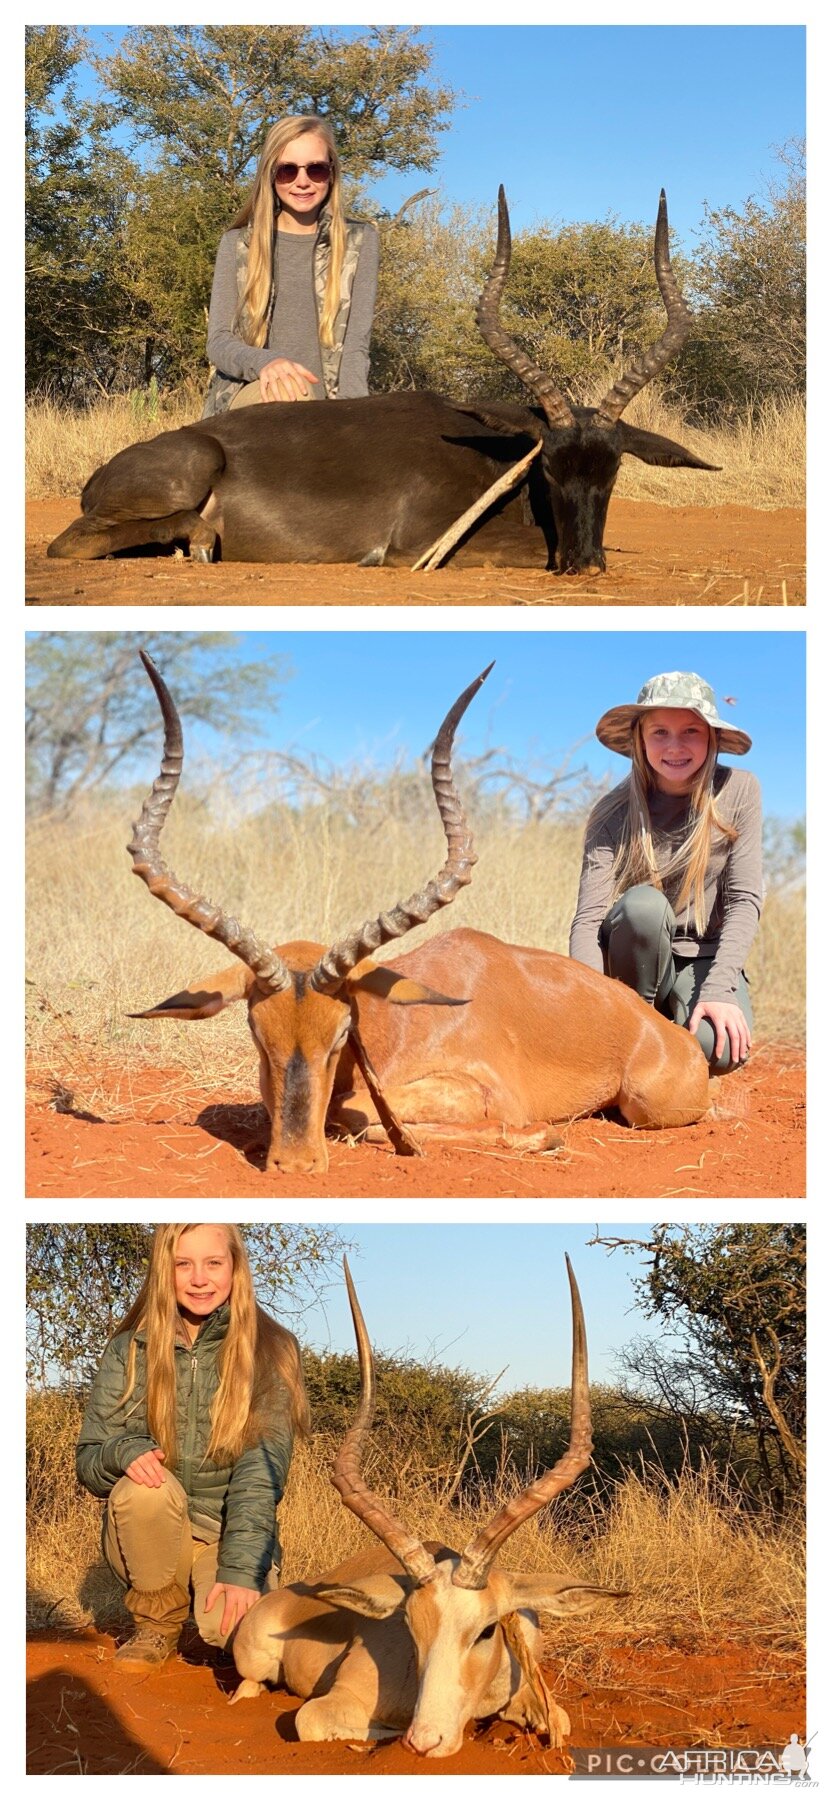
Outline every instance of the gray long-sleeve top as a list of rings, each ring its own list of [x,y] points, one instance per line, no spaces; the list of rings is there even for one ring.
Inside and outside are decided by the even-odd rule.
[[[706,923],[702,935],[696,932],[690,906],[677,923],[672,947],[681,958],[708,957],[713,961],[700,991],[701,1000],[735,1002],[738,980],[758,925],[762,901],[762,825],[761,792],[757,778],[747,770],[717,766],[714,783],[720,817],[739,832],[733,844],[715,832],[705,880],[704,909]],[[620,806],[598,823],[589,822],[585,841],[577,907],[571,930],[569,955],[601,972],[604,966],[598,931],[613,901],[613,863],[628,819],[625,783],[620,790]],[[688,830],[688,797],[674,796],[653,788],[648,799],[658,871],[665,866]],[[663,891],[674,910],[683,879],[680,874],[667,880]]]
[[[313,275],[315,234],[274,231],[274,275],[276,295],[267,346],[253,347],[234,334],[233,325],[238,305],[236,246],[241,231],[226,231],[220,242],[213,281],[208,328],[207,351],[210,362],[225,375],[254,382],[265,365],[279,355],[301,363],[319,378],[311,393],[315,399],[325,399]],[[354,278],[338,383],[338,398],[364,397],[368,392],[369,351],[379,267],[379,239],[376,230],[365,230]]]

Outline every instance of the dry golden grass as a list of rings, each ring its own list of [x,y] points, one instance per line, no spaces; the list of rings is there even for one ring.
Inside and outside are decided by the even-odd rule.
[[[26,458],[28,498],[37,499],[79,494],[90,475],[117,452],[131,444],[193,422],[201,415],[202,396],[186,390],[171,397],[161,397],[155,412],[142,408],[127,395],[97,401],[87,409],[76,410],[49,398],[30,402],[26,411]]]
[[[521,1527],[500,1555],[505,1568],[564,1573],[616,1590],[630,1590],[628,1598],[580,1620],[575,1633],[581,1643],[613,1634],[620,1640],[681,1637],[688,1646],[729,1630],[732,1640],[751,1637],[783,1650],[801,1646],[804,1626],[804,1566],[802,1521],[796,1510],[783,1519],[742,1510],[727,1482],[707,1466],[670,1482],[655,1470],[626,1472],[601,1501],[578,1490]],[[28,1582],[31,1623],[72,1626],[95,1620],[100,1624],[122,1618],[120,1591],[100,1556],[100,1504],[75,1486],[74,1447],[80,1420],[78,1404],[59,1394],[38,1395],[31,1412],[28,1553]],[[328,1479],[334,1445],[320,1436],[297,1448],[280,1514],[285,1581],[315,1578],[367,1543],[367,1532],[341,1504]],[[511,1469],[482,1498],[450,1507],[442,1500],[442,1477],[423,1470],[409,1457],[405,1493],[396,1492],[395,1477],[369,1455],[367,1476],[418,1536],[462,1548],[490,1515],[523,1484]],[[554,1641],[570,1632],[575,1628],[554,1627]]]
[[[76,1104],[113,1118],[142,1106],[129,1081],[144,1069],[163,1067],[174,1091],[180,1085],[257,1097],[256,1066],[243,1007],[233,1007],[205,1024],[133,1021],[127,1017],[230,962],[220,948],[176,919],[133,878],[124,846],[137,805],[127,799],[91,805],[68,820],[39,820],[30,829],[28,859],[27,968],[30,1058],[39,1078],[73,1093]],[[191,885],[214,896],[272,943],[304,938],[328,943],[423,883],[439,866],[444,852],[437,823],[416,822],[382,801],[376,825],[357,833],[319,807],[297,813],[284,804],[232,824],[238,794],[228,792],[217,777],[207,802],[181,794],[166,829],[167,860]],[[407,938],[406,949],[443,930],[465,924],[517,943],[533,943],[564,954],[577,891],[582,840],[580,820],[521,825],[506,819],[480,823],[476,836],[480,856],[475,883],[458,897],[449,916],[439,915]],[[799,1042],[805,1027],[804,894],[787,890],[769,895],[750,962],[758,1041]]]
[[[750,415],[727,429],[702,431],[688,425],[681,414],[665,405],[657,391],[646,387],[626,411],[626,421],[679,441],[704,460],[719,466],[719,472],[664,469],[624,456],[615,491],[622,498],[654,501],[670,505],[717,506],[732,504],[764,510],[805,506],[806,478],[806,418],[804,401],[772,399],[764,403],[756,416]]]
[[[652,467],[625,456],[616,491],[624,497],[677,505],[715,506],[731,503],[767,509],[805,504],[805,408],[801,400],[767,402],[755,418],[750,417],[727,430],[706,432],[688,426],[679,412],[668,407],[656,391],[649,387],[633,400],[626,420],[682,442],[704,460],[722,467],[719,474]],[[28,495],[32,500],[78,494],[94,470],[125,446],[195,421],[201,414],[202,396],[196,389],[161,398],[153,417],[126,396],[100,400],[81,413],[49,400],[32,401],[27,411],[26,454]]]

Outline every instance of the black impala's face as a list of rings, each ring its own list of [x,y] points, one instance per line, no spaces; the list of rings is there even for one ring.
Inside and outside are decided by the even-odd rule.
[[[715,468],[675,441],[620,420],[610,425],[599,420],[596,409],[573,407],[573,424],[549,427],[544,431],[542,457],[557,533],[556,570],[564,574],[606,569],[603,538],[608,506],[622,457],[626,453],[647,463],[668,468],[686,467],[707,470]]]
[[[575,409],[575,422],[572,426],[550,428],[545,431],[542,455],[543,468],[548,482],[557,535],[556,568],[562,574],[605,569],[603,538],[609,501],[619,467],[623,448],[621,426],[605,427],[596,424],[593,409]]]

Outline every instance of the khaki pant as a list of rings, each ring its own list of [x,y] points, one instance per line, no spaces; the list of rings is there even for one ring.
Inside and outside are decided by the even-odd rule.
[[[254,404],[262,404],[262,397],[258,380],[247,384],[235,394],[229,405],[229,410],[234,410]],[[306,400],[313,400],[316,396],[317,390],[300,397]]]
[[[259,381],[255,381],[247,384],[234,395],[228,410],[235,410],[249,405],[262,403]]]
[[[127,1606],[135,1618],[184,1622],[188,1613],[186,1597],[192,1591],[193,1616],[201,1637],[212,1646],[223,1648],[230,1634],[219,1630],[225,1598],[221,1595],[207,1613],[204,1601],[216,1581],[219,1540],[199,1531],[189,1520],[186,1494],[180,1482],[168,1471],[160,1488],[143,1487],[124,1476],[117,1482],[108,1499],[101,1544],[107,1563],[128,1591]],[[276,1584],[276,1575],[265,1584],[269,1589]]]

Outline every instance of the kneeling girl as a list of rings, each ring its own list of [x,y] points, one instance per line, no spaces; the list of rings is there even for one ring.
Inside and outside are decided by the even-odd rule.
[[[88,1490],[107,1501],[103,1532],[103,1555],[125,1590],[125,1604],[135,1624],[130,1639],[116,1652],[118,1660],[160,1663],[173,1654],[191,1607],[200,1636],[210,1645],[223,1646],[246,1611],[278,1582],[279,1552],[275,1512],[285,1486],[295,1433],[307,1430],[308,1413],[297,1339],[257,1305],[245,1246],[236,1225],[165,1225],[155,1231],[148,1272],[140,1293],[107,1346],[89,1397],[76,1454],[78,1478]]]

